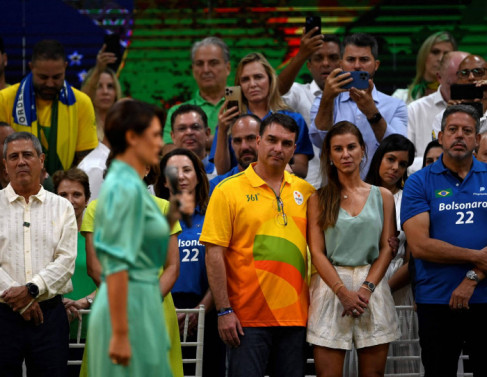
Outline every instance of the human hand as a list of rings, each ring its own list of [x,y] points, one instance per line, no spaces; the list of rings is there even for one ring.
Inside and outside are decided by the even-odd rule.
[[[63,304],[65,308],[69,323],[70,322],[71,322],[76,318],[81,321],[81,315],[78,310],[77,303],[75,300],[72,300],[68,298],[63,298]]]
[[[336,68],[326,78],[322,97],[322,101],[330,101],[337,97],[340,93],[348,91],[342,87],[354,80],[349,73],[339,74],[344,71],[340,68]]]
[[[218,116],[218,133],[227,137],[228,131],[231,125],[234,120],[239,114],[239,110],[238,106],[234,106],[228,109],[227,110],[228,102],[228,98],[222,105],[219,111]]]
[[[111,52],[105,52],[107,45],[105,44],[104,43],[100,51],[98,52],[96,65],[97,69],[101,72],[105,70],[108,64],[112,64],[116,62],[117,60],[116,54]]]
[[[299,55],[305,60],[309,59],[312,54],[320,49],[323,45],[323,35],[319,34],[314,36],[312,35],[320,29],[317,27],[315,27],[306,33],[306,28],[303,28],[303,35],[300,42],[300,46],[298,52]]]
[[[371,118],[375,114],[379,111],[378,110],[373,99],[372,95],[372,91],[374,87],[373,81],[369,78],[369,87],[365,90],[359,89],[352,87],[350,90],[350,97],[356,104],[359,109],[367,118]]]
[[[487,271],[487,247],[484,247],[484,248],[478,251],[473,254],[474,258],[474,264],[481,270],[485,272]]]
[[[11,307],[13,311],[17,312],[21,310],[27,306],[32,300],[32,296],[28,292],[27,286],[17,286],[15,287],[11,287],[5,290],[2,295],[3,301]]]
[[[34,321],[34,324],[37,326],[43,323],[43,315],[42,310],[38,302],[33,302],[31,306],[26,310],[22,313],[22,316],[25,321]]]
[[[454,310],[469,309],[468,303],[474,291],[477,284],[476,282],[467,278],[465,278],[456,289],[452,293],[449,303],[450,308]]]
[[[235,348],[240,345],[239,333],[243,337],[244,333],[238,318],[235,313],[231,313],[218,317],[218,329],[220,337],[224,343],[230,346]]]
[[[398,231],[397,230],[395,236],[392,236],[388,238],[388,243],[391,249],[392,257],[393,258],[396,256],[398,251],[399,245],[400,242],[398,237],[400,232]]]
[[[114,364],[119,364],[124,366],[128,366],[130,361],[131,355],[131,348],[129,340],[128,335],[120,335],[112,334],[109,347],[109,356],[111,360]]]
[[[342,304],[344,308],[342,313],[342,317],[346,315],[357,317],[361,315],[367,307],[368,303],[368,298],[366,302],[364,299],[364,295],[359,295],[359,293],[355,291],[350,291],[345,287],[338,291],[337,296]]]
[[[198,323],[198,317],[197,313],[192,313],[188,315],[188,322],[187,335],[192,335],[196,332],[196,328]],[[180,336],[184,338],[184,330],[186,314],[182,313],[177,314],[179,328]]]

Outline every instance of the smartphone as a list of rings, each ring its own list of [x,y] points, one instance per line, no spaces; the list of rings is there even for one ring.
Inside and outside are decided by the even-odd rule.
[[[115,54],[118,60],[114,63],[108,64],[108,67],[112,69],[116,72],[121,61],[121,57],[120,36],[117,34],[106,34],[104,38],[104,43],[106,46],[105,52],[111,52]]]
[[[368,89],[369,85],[368,81],[370,77],[368,72],[364,71],[352,71],[348,73],[350,73],[353,80],[353,81],[346,84],[341,87],[344,89],[349,89],[353,87],[357,89]],[[345,73],[347,72],[342,72],[338,74],[340,75]]]
[[[321,34],[321,17],[317,16],[308,16],[307,18],[306,16],[305,31],[307,33],[315,27],[316,27],[320,28],[312,35],[315,36]]]
[[[474,84],[453,84],[450,86],[451,98],[453,100],[460,100],[465,99],[469,100],[474,99],[483,99],[483,87],[478,87]]]
[[[483,107],[482,102],[465,102],[461,104],[471,106],[474,108],[475,108],[478,114],[479,118],[483,116]]]
[[[242,100],[241,87],[239,86],[231,86],[225,88],[225,98],[228,100],[227,109],[234,107],[238,107],[239,113],[240,115],[242,112]]]

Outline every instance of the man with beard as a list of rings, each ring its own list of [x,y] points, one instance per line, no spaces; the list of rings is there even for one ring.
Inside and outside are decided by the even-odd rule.
[[[314,29],[303,35],[298,53],[282,71],[279,75],[279,90],[287,104],[295,111],[301,114],[305,120],[309,128],[310,124],[310,110],[316,96],[321,95],[325,84],[325,80],[333,70],[340,67],[340,41],[336,35],[320,35],[312,36],[316,31]],[[306,180],[316,188],[321,187],[320,160],[319,162],[320,149],[313,144],[314,157],[309,162]],[[305,62],[308,69],[313,79],[312,83],[302,84],[293,82],[298,74],[302,66]]]
[[[211,132],[208,126],[208,119],[206,114],[199,106],[188,104],[183,104],[173,112],[170,119],[171,127],[170,135],[174,144],[177,148],[183,148],[191,150],[199,157],[203,164],[208,177],[210,179],[215,176],[215,169],[214,164],[209,161],[206,149],[206,145]]]
[[[7,55],[5,51],[4,46],[3,38],[1,36],[0,39],[0,90],[1,90],[7,87],[8,85],[5,80],[5,68],[7,65]]]
[[[245,114],[238,117],[230,127],[231,145],[234,151],[238,164],[225,174],[219,175],[210,181],[210,196],[214,189],[221,181],[246,169],[252,163],[257,161],[257,145],[256,141],[259,134],[259,130],[261,121],[258,117],[252,114]]]
[[[310,114],[311,123],[309,135],[313,143],[320,148],[329,129],[339,121],[348,121],[356,125],[361,132],[367,148],[366,153],[366,158],[361,169],[361,176],[365,177],[368,171],[372,157],[383,138],[395,133],[407,136],[407,111],[405,102],[387,95],[377,90],[373,81],[374,76],[380,65],[378,58],[378,44],[375,38],[367,34],[358,33],[346,37],[343,42],[343,49],[341,67],[334,70],[326,77],[323,94],[315,99]],[[349,71],[367,71],[370,77],[368,90],[361,90],[356,88],[344,89],[343,86],[353,81]]]
[[[204,39],[193,44],[191,52],[191,63],[193,75],[198,87],[192,98],[183,103],[199,106],[206,113],[208,120],[208,127],[213,135],[218,122],[218,113],[224,101],[225,89],[230,71],[230,56],[228,47],[224,41],[220,38],[211,36]],[[164,143],[170,143],[171,139],[169,123],[173,113],[180,105],[174,105],[168,112],[164,129]],[[208,140],[208,150],[211,145],[212,135]]]
[[[404,187],[401,211],[401,223],[414,259],[415,275],[414,282],[422,360],[425,370],[425,376],[456,376],[459,355],[464,347],[469,350],[470,363],[474,376],[487,376],[487,364],[484,360],[487,349],[485,342],[487,335],[487,283],[485,279],[487,268],[487,233],[484,228],[487,221],[486,191],[487,183],[487,165],[476,160],[472,155],[479,141],[479,115],[473,107],[464,105],[452,105],[445,110],[438,139],[444,151],[440,159],[409,177]]]
[[[36,136],[41,142],[46,158],[46,168],[49,175],[60,169],[65,170],[76,165],[98,144],[94,109],[90,99],[87,95],[70,86],[65,80],[65,72],[67,65],[64,47],[56,40],[44,40],[34,45],[32,59],[29,65],[31,72],[19,83],[0,91],[0,120],[11,124],[15,131],[21,131],[28,132]]]

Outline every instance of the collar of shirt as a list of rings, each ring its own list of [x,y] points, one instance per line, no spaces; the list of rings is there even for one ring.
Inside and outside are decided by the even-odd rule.
[[[338,98],[340,102],[343,102],[352,101],[351,97],[350,99],[349,91],[347,91],[342,93],[341,93]],[[378,94],[379,93],[374,83],[374,86],[372,90],[372,97],[374,101],[376,104],[379,103]]]
[[[201,96],[199,90],[196,90],[196,92],[193,98],[194,102],[194,104],[201,107],[203,105],[210,105],[214,107],[221,107],[225,100],[225,97],[222,97],[216,105],[213,104],[209,102],[202,97]]]
[[[435,105],[444,104],[446,107],[447,103],[445,100],[444,100],[440,91],[441,87],[441,85],[440,85],[437,90],[437,91],[431,94],[429,95],[431,95]]]
[[[268,184],[255,172],[254,167],[257,163],[257,162],[250,164],[249,166],[244,172],[248,179],[252,187],[259,187],[264,185],[268,186]],[[291,184],[293,180],[293,175],[286,171],[284,171],[284,182]]]
[[[24,198],[16,193],[10,183],[9,183],[7,187],[5,188],[8,200],[11,203],[19,199],[20,198],[24,199]],[[41,202],[45,201],[46,196],[46,192],[42,185],[40,185],[40,188],[37,194],[31,195],[30,197],[38,200]]]
[[[315,81],[316,80],[313,80],[310,85],[310,91],[314,97],[318,96],[322,94],[322,90]]]
[[[437,161],[431,165],[431,172],[435,174],[442,174],[449,171],[451,172],[451,170],[446,167],[443,163],[442,159],[443,155],[443,153],[442,153]],[[487,164],[483,163],[479,161],[473,156],[473,163],[471,168],[467,176],[472,172],[487,172]]]

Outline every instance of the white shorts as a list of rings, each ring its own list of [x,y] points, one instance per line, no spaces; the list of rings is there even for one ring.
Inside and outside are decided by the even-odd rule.
[[[342,317],[343,306],[338,298],[317,273],[312,276],[310,286],[310,304],[308,322],[307,341],[313,344],[330,348],[348,350],[352,349],[352,343],[358,349],[388,343],[399,338],[400,334],[397,315],[391,292],[387,282],[383,279],[377,286],[369,301],[368,306],[364,313],[358,317],[346,316]],[[371,265],[357,267],[346,267],[334,266],[337,272],[347,289],[357,291],[366,278]]]

